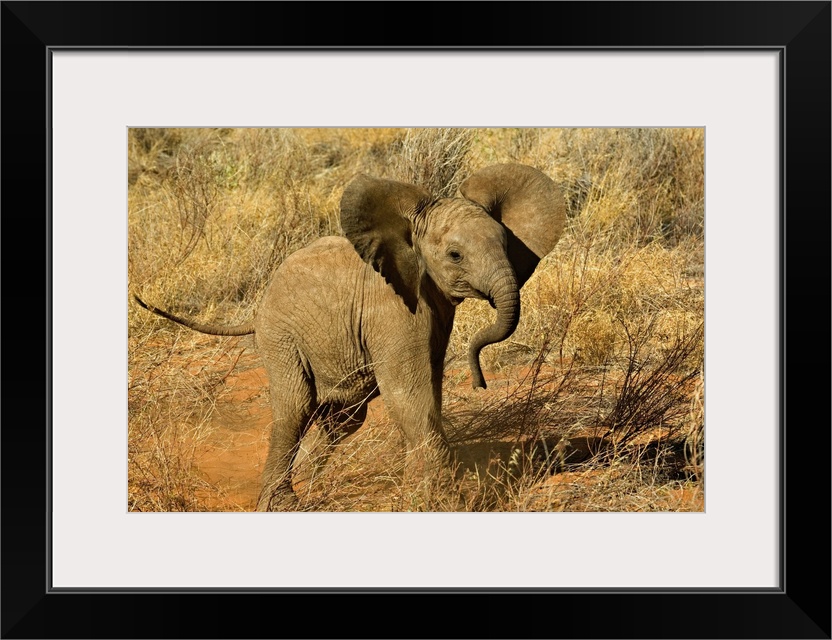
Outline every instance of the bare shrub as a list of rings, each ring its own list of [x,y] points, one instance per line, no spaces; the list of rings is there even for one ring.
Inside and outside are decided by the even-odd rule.
[[[452,196],[467,175],[465,162],[473,141],[473,130],[467,129],[440,128],[435,129],[409,129],[401,145],[401,150],[394,157],[391,172],[396,179],[422,186],[439,198]]]
[[[688,335],[676,336],[667,347],[659,349],[650,348],[649,344],[657,325],[657,316],[652,316],[644,326],[632,327],[624,319],[618,318],[627,337],[628,355],[621,382],[616,385],[616,400],[612,409],[602,421],[608,425],[617,445],[625,445],[630,442],[641,432],[654,427],[672,425],[687,412],[687,401],[692,387],[700,377],[699,362],[696,357],[700,353],[704,334],[704,323],[700,325]]]
[[[128,509],[132,511],[197,511],[205,510],[199,492],[215,490],[195,469],[195,455],[211,432],[210,415],[219,393],[218,385],[223,374],[222,368],[212,363],[228,361],[229,343],[208,348],[205,340],[195,342],[183,338],[181,333],[157,333],[152,339],[159,344],[159,348],[149,350],[147,342],[150,335],[133,330],[130,337],[128,404]],[[182,372],[196,363],[203,362],[202,367],[185,376]]]
[[[173,173],[172,182],[173,201],[177,211],[181,228],[179,256],[176,264],[181,264],[191,253],[199,240],[205,238],[205,229],[207,221],[215,208],[219,190],[214,168],[206,156],[204,146],[186,151],[177,156]]]
[[[688,469],[694,478],[703,483],[705,474],[704,459],[705,448],[704,437],[704,381],[701,375],[690,401],[690,407],[685,426],[686,435],[685,442],[685,455]]]

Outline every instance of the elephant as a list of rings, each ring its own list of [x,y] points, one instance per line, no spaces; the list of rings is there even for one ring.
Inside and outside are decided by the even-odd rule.
[[[369,401],[380,394],[391,418],[402,431],[406,442],[405,477],[429,478],[452,468],[451,450],[441,423],[443,365],[457,305],[467,298],[486,299],[496,311],[496,320],[471,338],[467,355],[474,389],[486,387],[479,359],[482,348],[509,338],[519,323],[521,288],[541,261],[555,246],[565,225],[565,202],[559,187],[540,170],[521,164],[498,164],[481,169],[463,181],[455,197],[438,198],[416,185],[359,174],[345,187],[340,203],[341,236],[322,237],[290,255],[274,272],[251,323],[230,327],[206,325],[165,312],[134,297],[143,308],[197,331],[221,336],[255,335],[255,344],[267,371],[273,418],[257,511],[276,511],[298,508],[291,477],[303,434],[314,420],[323,439],[332,445],[358,429],[364,421]]]

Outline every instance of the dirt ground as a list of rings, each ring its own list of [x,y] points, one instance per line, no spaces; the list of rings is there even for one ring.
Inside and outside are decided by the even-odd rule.
[[[260,475],[267,453],[271,413],[268,401],[268,386],[265,368],[259,366],[255,355],[249,354],[223,379],[224,390],[219,396],[212,415],[208,436],[196,444],[195,463],[198,472],[210,487],[200,491],[198,497],[207,511],[254,511],[259,489]],[[396,448],[403,450],[405,444],[388,419],[382,398],[375,398],[369,405],[367,419],[363,427],[340,445],[327,464],[341,467],[314,489],[315,497],[321,500],[321,492],[337,496],[340,484],[350,484],[353,495],[345,497],[356,505],[352,510],[398,510],[395,482],[385,475],[384,466],[395,464]],[[615,480],[620,470],[579,465],[607,444],[596,432],[589,432],[551,443],[570,464],[549,475],[527,491],[524,500],[529,510],[585,510],[597,510],[589,501],[597,499],[599,488]],[[458,462],[468,472],[479,471],[480,477],[494,474],[497,467],[503,468],[516,453],[516,442],[492,440],[458,444],[454,447]],[[664,487],[650,496],[649,511],[704,511],[704,493],[698,484],[679,483]],[[530,371],[519,368],[504,370],[498,375],[486,374],[489,389],[477,392],[480,402],[504,394],[510,380],[522,379]],[[472,392],[464,371],[449,371],[446,375],[446,393],[453,393],[457,402]],[[361,441],[374,438],[388,438],[389,460],[376,459],[372,447],[362,446]],[[355,493],[353,478],[343,478],[344,469],[353,469],[347,474],[364,478],[361,494]],[[658,430],[641,438],[642,445],[649,446],[663,436]],[[302,480],[294,487],[301,497],[307,488]],[[367,477],[373,477],[374,481],[368,485]]]

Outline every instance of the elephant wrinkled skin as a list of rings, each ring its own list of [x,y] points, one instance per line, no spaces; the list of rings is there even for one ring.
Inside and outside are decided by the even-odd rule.
[[[136,301],[151,311],[196,330],[219,335],[253,334],[268,374],[273,420],[270,443],[257,510],[270,511],[291,508],[296,502],[290,474],[305,430],[317,419],[321,438],[333,444],[363,424],[369,400],[381,394],[393,421],[401,427],[407,442],[406,468],[419,477],[429,477],[450,467],[449,447],[441,425],[441,394],[444,359],[457,304],[466,298],[487,299],[496,310],[496,321],[471,338],[468,357],[474,387],[486,387],[478,360],[482,347],[507,339],[517,327],[520,310],[519,291],[542,258],[553,249],[564,227],[565,207],[561,193],[549,177],[526,165],[509,164],[486,167],[463,182],[458,197],[436,199],[418,186],[360,175],[346,187],[341,202],[341,224],[345,237],[323,237],[291,255],[276,270],[252,322],[233,328],[198,324]]]

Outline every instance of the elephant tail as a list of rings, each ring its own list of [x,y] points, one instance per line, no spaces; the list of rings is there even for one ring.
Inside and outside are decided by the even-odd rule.
[[[181,318],[163,310],[157,308],[144,302],[134,292],[133,297],[140,306],[155,314],[199,332],[212,335],[227,336],[240,336],[254,333],[255,331],[252,323],[248,323],[235,326],[225,327],[201,324],[187,319]]]

